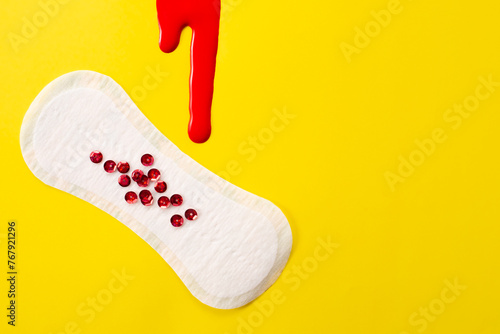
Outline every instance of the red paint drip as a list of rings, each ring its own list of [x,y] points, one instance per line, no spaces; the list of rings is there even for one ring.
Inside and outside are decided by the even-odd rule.
[[[188,26],[192,29],[191,52],[190,98],[190,120],[188,130],[190,139],[196,143],[203,143],[209,139],[211,132],[211,110],[218,43],[220,12],[220,0],[157,0],[157,8],[160,31],[160,49],[167,53],[173,52],[178,46],[182,30]]]

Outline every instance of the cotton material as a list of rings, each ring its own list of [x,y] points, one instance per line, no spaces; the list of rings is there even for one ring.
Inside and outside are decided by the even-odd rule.
[[[74,195],[100,208],[127,226],[151,246],[169,264],[193,295],[202,302],[215,308],[228,309],[239,307],[253,301],[275,282],[287,262],[292,244],[291,230],[286,217],[274,204],[233,185],[214,174],[183,153],[148,120],[119,85],[107,76],[92,71],[77,71],[62,76],[46,86],[33,102],[24,118],[21,131],[21,148],[24,159],[33,174],[46,184]],[[107,160],[130,162],[131,170],[140,169],[145,172],[154,167],[162,171],[162,179],[168,183],[167,196],[177,193],[183,195],[184,203],[180,206],[161,209],[155,204],[160,195],[149,187],[155,198],[154,206],[146,207],[139,202],[132,205],[123,200],[125,193],[132,190],[138,194],[141,190],[134,181],[128,188],[119,187],[117,180],[120,173],[105,173],[102,164]],[[199,213],[196,221],[185,220],[184,225],[177,228],[170,225],[170,218],[174,213],[183,216],[187,208],[193,208]],[[155,159],[154,166],[145,167],[139,163],[143,153],[152,154]],[[95,150],[102,152],[105,158],[101,164],[93,164],[88,155]]]

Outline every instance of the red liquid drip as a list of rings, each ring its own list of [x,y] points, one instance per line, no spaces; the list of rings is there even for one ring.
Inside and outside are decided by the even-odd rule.
[[[203,143],[209,139],[211,132],[211,110],[218,43],[220,12],[220,0],[157,0],[157,8],[160,31],[160,49],[167,53],[173,52],[178,46],[182,30],[188,26],[192,28],[191,53],[190,98],[190,120],[188,130],[190,139],[196,143]]]

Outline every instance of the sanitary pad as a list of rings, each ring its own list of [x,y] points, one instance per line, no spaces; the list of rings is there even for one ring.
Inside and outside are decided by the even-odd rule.
[[[216,308],[226,309],[239,307],[255,299],[274,283],[284,268],[291,250],[292,236],[288,221],[279,208],[268,201],[239,188],[217,176],[183,153],[146,118],[121,87],[109,77],[91,71],[77,71],[62,76],[46,86],[33,102],[25,116],[21,131],[21,146],[24,159],[32,172],[44,183],[74,195],[105,211],[127,226],[151,246],[170,265],[193,295],[202,302]],[[109,173],[104,171],[103,164],[108,160],[127,161],[130,165],[130,170],[156,168],[162,173],[161,178],[168,186],[165,193],[160,194],[149,186],[154,202],[150,207],[140,203],[128,204],[124,195],[130,191],[138,193],[144,189],[133,181],[127,188],[118,185],[119,172]],[[175,194],[182,194],[183,204],[162,209],[155,202],[160,196],[169,197]],[[173,215],[185,216],[185,211],[191,208],[196,210],[198,218],[192,221],[185,219],[183,226],[175,227],[169,221]],[[101,151],[105,159],[99,164],[91,162],[89,156],[93,150]],[[154,156],[154,164],[149,168],[141,164],[141,156],[146,153]]]

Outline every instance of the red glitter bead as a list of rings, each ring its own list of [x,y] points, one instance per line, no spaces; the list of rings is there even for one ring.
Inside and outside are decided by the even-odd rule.
[[[197,212],[193,209],[187,209],[185,213],[185,217],[189,220],[195,220],[199,217],[198,216]]]
[[[102,153],[98,151],[92,151],[90,155],[90,160],[94,163],[100,163],[102,161],[103,157]]]
[[[136,182],[138,182],[144,174],[142,171],[137,169],[138,170],[134,170],[131,175],[132,176],[132,180]]]
[[[170,202],[168,197],[165,196],[161,196],[158,200],[158,206],[163,209],[168,208],[170,206]]]
[[[127,203],[132,204],[136,203],[138,199],[138,197],[136,193],[131,191],[125,194],[125,199]]]
[[[154,168],[150,170],[149,169],[148,176],[151,181],[156,181],[160,179],[160,175],[161,175],[159,170]]]
[[[122,161],[117,164],[117,170],[121,173],[126,173],[130,170],[130,166],[126,161]]]
[[[146,175],[142,175],[139,181],[137,181],[137,184],[141,187],[147,187],[149,184],[149,179]]]
[[[141,158],[141,163],[145,166],[150,166],[154,163],[154,159],[152,155],[150,154],[144,154]]]
[[[171,217],[171,224],[175,227],[179,227],[183,225],[184,220],[181,215],[176,214]]]
[[[153,204],[153,197],[150,191],[148,190],[143,190],[139,193],[139,197],[140,199],[142,204],[146,206],[149,206]]]
[[[127,175],[120,175],[119,179],[118,177],[118,182],[122,187],[126,187],[130,185],[131,181],[130,177]]]
[[[167,184],[163,181],[158,181],[155,186],[155,190],[159,193],[162,193],[166,191],[167,189]]]
[[[104,163],[104,170],[109,173],[111,173],[115,172],[116,168],[116,163],[114,161],[110,160],[109,160]]]
[[[170,201],[171,202],[173,206],[179,206],[183,203],[183,199],[181,195],[177,194],[175,194],[171,196]]]

